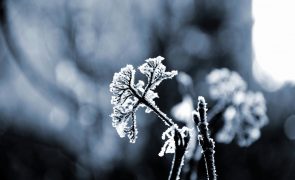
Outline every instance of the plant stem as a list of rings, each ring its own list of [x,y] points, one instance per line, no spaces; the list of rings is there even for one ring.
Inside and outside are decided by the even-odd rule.
[[[141,102],[151,109],[152,109],[154,113],[155,113],[164,121],[166,125],[171,126],[175,124],[170,118],[166,116],[166,114],[162,112],[162,111],[151,104],[145,99],[142,99]]]
[[[198,144],[198,142],[194,148],[192,158],[189,159],[186,169],[187,167],[187,171],[185,175],[185,179],[191,179],[193,172],[196,171],[198,164],[199,159],[195,158],[198,157],[200,157],[195,153],[199,153],[201,152],[197,149],[201,148],[200,147]],[[227,104],[225,100],[220,100],[215,104],[208,114],[207,119],[208,122],[211,122],[215,116],[219,113],[225,108],[226,104]]]
[[[181,169],[183,165],[184,157],[185,152],[190,138],[189,133],[186,137],[182,137],[182,136],[178,130],[179,129],[175,129],[175,134],[174,139],[176,148],[175,150],[174,157],[170,173],[168,180],[178,180],[180,175]]]
[[[215,144],[213,140],[210,136],[208,127],[207,116],[206,111],[207,111],[205,99],[203,97],[199,97],[198,107],[197,112],[194,112],[193,118],[198,128],[199,134],[198,138],[203,151],[203,156],[204,156],[207,174],[207,179],[210,180],[215,180],[217,179],[215,163],[214,155],[215,151],[214,150]]]
[[[181,171],[181,164],[183,164],[184,155],[184,151],[183,154],[177,153],[174,154],[174,159],[173,159],[171,172],[169,178],[169,180],[175,180],[179,179],[179,175]]]
[[[175,124],[172,120],[171,118],[167,117],[165,113],[164,113],[159,109],[157,108],[146,100],[144,96],[139,95],[137,91],[132,87],[130,86],[129,88],[133,94],[139,101],[141,103],[142,103],[148,107],[153,110],[153,112],[159,116],[164,122],[166,125],[171,126]]]

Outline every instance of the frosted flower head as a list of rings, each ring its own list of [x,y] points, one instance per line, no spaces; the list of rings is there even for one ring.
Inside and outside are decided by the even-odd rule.
[[[209,92],[210,96],[214,99],[231,99],[234,93],[240,91],[244,91],[246,88],[246,84],[242,78],[240,77],[238,73],[229,70],[225,68],[221,68],[223,69],[216,69],[211,72],[207,77],[206,79],[208,84],[209,84]]]
[[[112,83],[110,85],[110,91],[112,94],[111,103],[114,107],[113,108],[113,113],[111,114],[113,127],[115,127],[120,137],[124,137],[127,135],[131,143],[135,142],[137,137],[136,118],[136,112],[139,107],[146,107],[146,112],[148,113],[152,111],[150,107],[155,110],[159,110],[154,101],[154,99],[159,97],[157,93],[153,91],[163,80],[171,78],[177,74],[177,71],[166,71],[166,67],[161,62],[165,59],[160,56],[155,58],[151,58],[147,59],[145,63],[138,68],[140,72],[147,76],[148,80],[147,84],[145,85],[144,81],[139,80],[138,83],[134,84],[135,74],[135,70],[132,65],[128,65],[120,70],[120,72],[114,74]],[[165,118],[164,122],[169,125],[173,124],[169,118]],[[162,117],[166,117],[165,113],[161,113]]]
[[[259,139],[260,135],[260,129],[268,123],[268,119],[266,113],[266,107],[264,98],[261,92],[257,92],[255,93],[250,91],[242,95],[244,96],[243,101],[237,104],[234,104],[226,108],[225,112],[223,113],[224,121],[224,125],[222,129],[217,134],[216,141],[223,143],[230,143],[233,139],[237,139],[236,140],[239,145],[243,147],[251,145],[254,142]]]

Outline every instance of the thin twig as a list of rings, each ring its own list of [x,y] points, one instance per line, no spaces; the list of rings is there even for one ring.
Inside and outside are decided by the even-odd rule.
[[[215,151],[214,150],[215,144],[213,140],[210,136],[208,126],[207,117],[206,110],[207,112],[206,103],[204,97],[199,96],[198,101],[198,107],[197,112],[194,112],[193,116],[194,120],[197,125],[199,133],[198,138],[203,151],[202,151],[205,161],[206,168],[207,172],[207,179],[210,180],[215,180],[217,179],[215,162],[214,155]]]
[[[165,123],[166,125],[171,126],[175,124],[172,120],[171,118],[167,117],[165,113],[164,113],[159,109],[154,106],[146,100],[144,96],[139,95],[139,94],[133,87],[129,87],[131,91],[138,100],[139,98],[139,102],[142,103],[148,107],[153,110],[153,112],[159,116]]]
[[[175,134],[174,139],[176,148],[175,150],[174,157],[170,173],[169,178],[169,180],[178,180],[180,174],[184,159],[184,155],[190,138],[189,133],[186,137],[182,137],[182,136],[178,129],[175,129]]]

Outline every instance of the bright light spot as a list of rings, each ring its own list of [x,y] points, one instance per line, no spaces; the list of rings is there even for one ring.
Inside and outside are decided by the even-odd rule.
[[[259,0],[257,1],[253,1],[253,14],[254,18],[253,37],[253,43],[255,55],[254,72],[260,82],[263,84],[267,82],[266,86],[271,85],[274,89],[275,87],[273,83],[277,83],[278,87],[287,81],[295,82],[295,75],[294,66],[290,63],[295,61],[295,23],[294,19],[295,15],[295,0]],[[270,78],[274,80],[273,82],[269,82]]]

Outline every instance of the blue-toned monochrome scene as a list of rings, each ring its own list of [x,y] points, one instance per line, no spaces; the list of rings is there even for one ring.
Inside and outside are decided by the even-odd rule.
[[[0,0],[0,180],[190,180],[295,180],[295,175],[295,13],[295,1],[288,0],[106,0]]]

